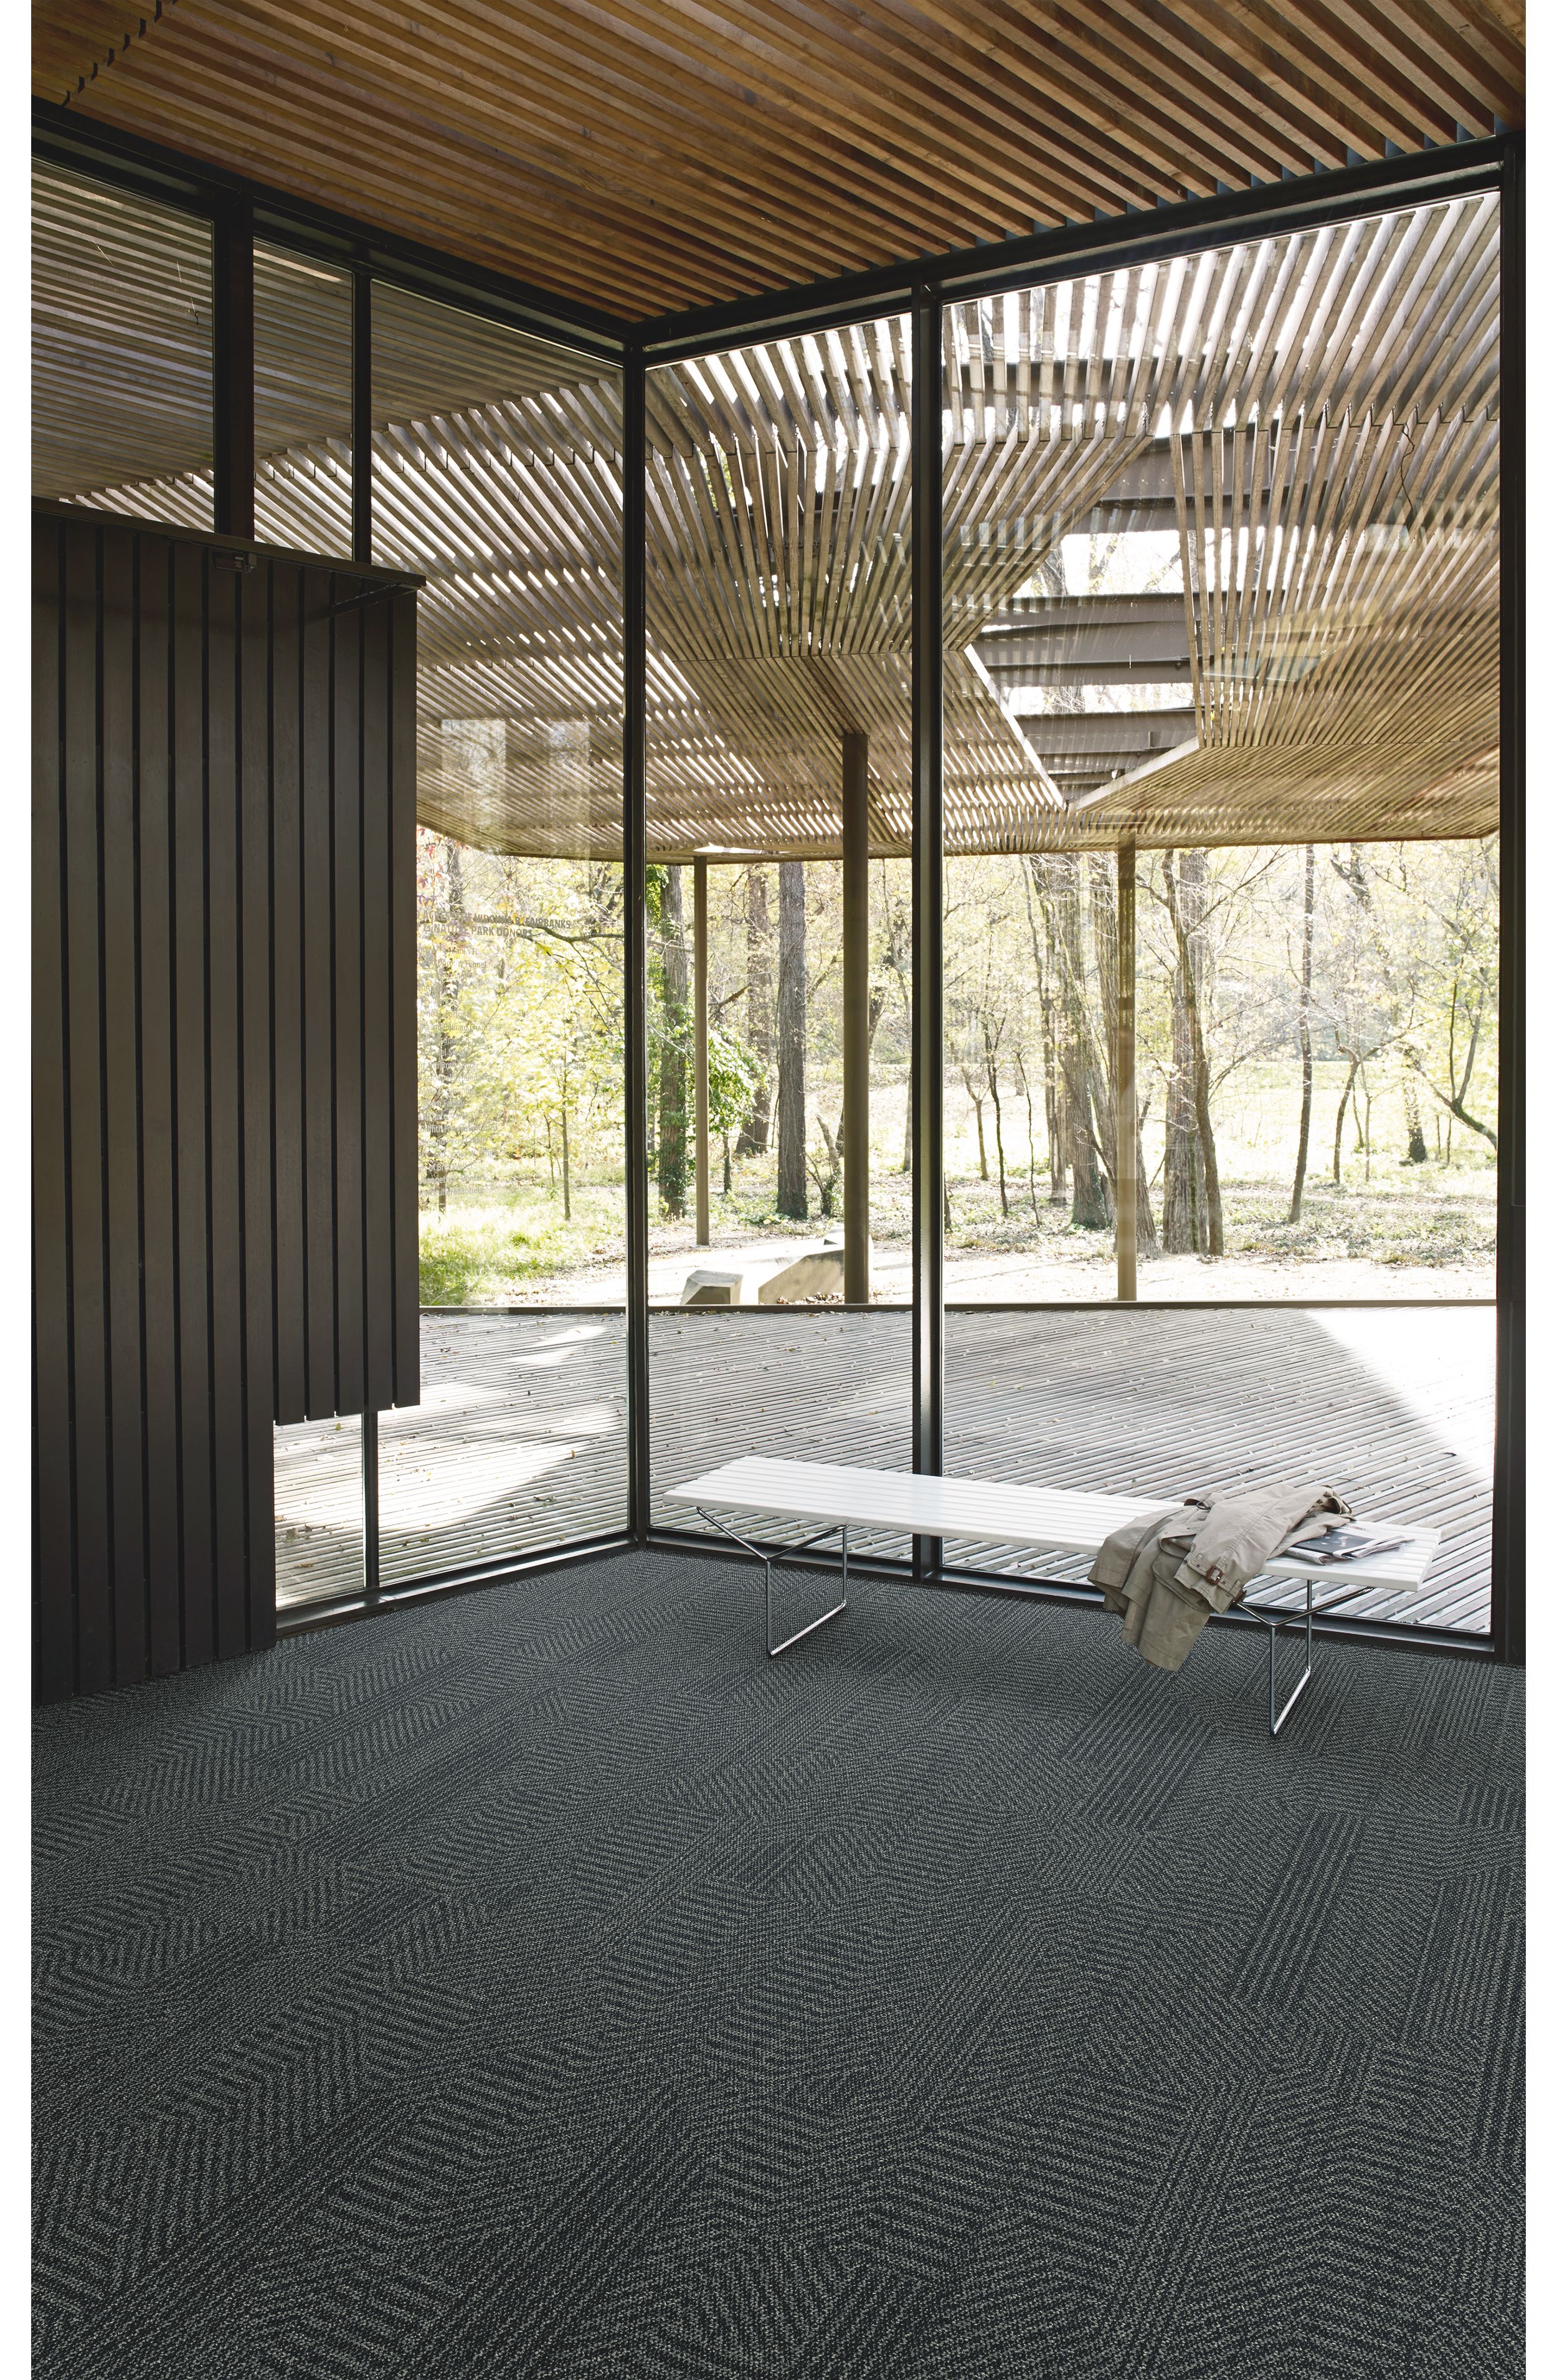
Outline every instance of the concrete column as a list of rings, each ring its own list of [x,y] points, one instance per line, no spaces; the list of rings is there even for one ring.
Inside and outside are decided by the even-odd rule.
[[[708,1021],[708,862],[697,857],[693,865],[694,896],[694,1077],[696,1178],[696,1245],[707,1247],[711,1243],[709,1145],[710,1123]]]
[[[870,1128],[868,736],[847,733],[843,739],[843,1141],[844,1164],[845,1300],[864,1305],[870,1300]]]
[[[1117,853],[1117,954],[1115,1151],[1116,1219],[1115,1223],[1116,1293],[1121,1303],[1137,1300],[1137,1148],[1138,1136],[1136,1073],[1136,852],[1134,843],[1121,844]]]

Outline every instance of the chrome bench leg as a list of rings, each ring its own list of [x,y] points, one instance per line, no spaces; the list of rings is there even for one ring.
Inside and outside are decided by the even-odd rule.
[[[1268,1632],[1268,1693],[1270,1734],[1272,1739],[1278,1734],[1312,1677],[1313,1579],[1306,1578],[1305,1644],[1305,1664],[1302,1674],[1279,1714],[1276,1707],[1276,1638],[1282,1627],[1298,1625],[1295,1618],[1281,1617],[1267,1620],[1263,1613],[1258,1613]]]
[[[774,1550],[755,1545],[742,1537],[714,1513],[698,1506],[699,1515],[764,1564],[765,1645],[770,1658],[782,1653],[846,1609],[848,1583],[847,1524],[829,1524],[797,1546],[779,1548],[777,1552],[794,1554],[805,1551],[838,1528],[842,1540],[843,1564],[843,1593],[839,1603],[776,1645],[772,1640],[772,1587]]]

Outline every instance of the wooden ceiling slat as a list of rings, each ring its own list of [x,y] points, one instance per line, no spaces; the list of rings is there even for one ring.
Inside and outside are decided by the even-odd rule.
[[[1143,186],[1138,160],[1114,143],[1090,147],[1075,138],[1060,109],[1037,116],[1006,78],[979,79],[981,59],[946,40],[932,49],[901,19],[873,27],[862,12],[847,41],[779,39],[781,25],[807,12],[777,5],[756,8],[728,0],[721,15],[750,23],[751,52],[787,76],[803,62],[815,98],[882,144],[884,157],[894,137],[922,162],[931,188],[944,187],[944,160],[959,157],[961,176],[974,190],[983,187],[993,202],[1012,211],[1000,218],[1002,229],[1024,216],[1023,191],[1031,189],[1031,143],[1035,134],[1048,140],[1052,188],[1074,203],[1137,202]],[[996,152],[976,132],[979,121],[1004,133],[1003,153],[1019,171],[1016,184],[1002,184],[989,176]],[[947,129],[939,142],[924,137],[938,114],[947,117]]]
[[[712,128],[687,94],[687,62],[649,37],[656,17],[640,25],[630,65],[624,65],[621,33],[595,30],[592,11],[579,6],[564,38],[553,8],[520,5],[506,12],[504,40],[476,8],[431,7],[418,13],[418,30],[434,29],[443,39],[420,69],[384,65],[384,82],[463,97],[495,124],[546,123],[551,140],[576,139],[601,147],[601,130],[609,125],[624,157],[635,158],[659,209],[698,228],[700,209],[678,203],[687,188],[725,189],[725,216],[734,225],[743,205],[753,212],[743,251],[749,260],[763,255],[769,232],[764,223],[783,201],[786,235],[821,239],[819,261],[828,271],[847,271],[856,259],[825,225],[825,205],[799,163],[780,168],[773,187],[761,191],[751,175],[751,143]],[[823,139],[792,117],[783,120],[786,138],[842,176],[863,203],[881,212],[882,194],[878,182],[839,158]],[[644,97],[651,91],[683,128],[686,146],[680,154],[643,137]],[[325,31],[333,11],[287,7],[269,12]],[[556,79],[557,104],[546,106],[533,67],[538,55]],[[461,65],[445,70],[442,59],[486,59],[493,82],[486,85]],[[364,18],[403,25],[403,14],[358,0]],[[512,35],[520,29],[535,48],[517,72]],[[619,174],[605,174],[598,188],[631,202]],[[722,162],[736,179],[723,187],[704,160]],[[385,55],[371,42],[362,42],[356,53],[376,62]],[[390,51],[414,58],[416,46],[408,41],[392,42]]]
[[[408,168],[423,161],[427,211],[411,212],[403,197],[395,201],[398,226],[433,245],[447,244],[450,200],[464,203],[467,220],[480,225],[499,220],[493,211],[493,173],[507,175],[500,152],[476,150],[466,133],[455,143],[436,126],[421,127],[386,107],[358,118],[369,130],[352,135],[352,188],[359,206],[362,188],[403,188]],[[274,174],[277,149],[286,168],[280,178],[305,192],[319,183],[320,143],[299,134],[296,140],[276,142],[270,127],[306,120],[310,107],[330,106],[330,129],[321,137],[340,148],[340,91],[321,78],[313,91],[303,74],[285,92],[286,104],[273,87],[278,79],[246,58],[232,77],[235,95],[225,135],[242,169]],[[610,310],[621,301],[626,226],[602,209],[597,190],[574,202],[549,185],[515,174],[512,210],[523,218],[531,241],[529,278],[547,284],[545,234],[553,225],[578,261],[577,283],[566,294],[586,298]],[[204,101],[175,103],[167,112],[173,123],[151,122],[128,105],[122,112],[127,128],[169,140],[199,155]],[[786,225],[762,285],[777,285],[810,253],[801,234]],[[673,286],[650,259],[657,251],[647,249],[645,261],[633,267],[635,288],[649,308],[672,302]],[[697,269],[704,253],[718,255],[718,244],[707,226],[696,243],[683,237],[681,253]],[[475,261],[513,264],[500,248],[466,249]],[[640,240],[651,217],[640,191],[635,228]],[[234,143],[233,130],[249,124],[255,131],[246,146]],[[943,229],[949,243],[960,227],[948,219]],[[869,259],[844,253],[843,269]],[[522,125],[528,110],[517,103],[512,115]]]
[[[1210,196],[1225,172],[1226,155],[1212,128],[1174,111],[1137,43],[1134,54],[1111,39],[1100,13],[1092,22],[1034,0],[1017,9],[966,0],[923,0],[923,10],[986,65],[1027,84],[1041,104],[1058,93],[1081,128],[1092,127],[1103,139],[1166,175],[1172,186],[1198,196]],[[1283,160],[1273,149],[1269,161],[1271,169]],[[1074,67],[1059,44],[1068,42]]]
[[[1308,172],[1327,138],[1335,140],[1340,128],[1299,83],[1288,92],[1274,78],[1267,84],[1263,116],[1244,128],[1221,105],[1212,103],[1198,63],[1162,37],[1150,18],[1126,18],[1117,4],[1079,12],[1056,6],[1022,8],[1021,16],[1049,32],[1051,51],[1086,60],[1094,73],[1100,55],[1116,61],[1122,73],[1125,107],[1120,131],[1130,131],[1144,91],[1170,120],[1204,140],[1213,168],[1211,181],[1231,179],[1229,166],[1235,155],[1245,174],[1274,179],[1283,166]],[[1003,44],[1012,38],[1007,21],[1015,12],[1007,0],[995,6],[983,0],[978,14],[997,18]],[[1040,69],[1046,63],[1046,49],[1040,49]]]
[[[1495,35],[1478,41],[1467,38],[1473,20],[1464,9],[1449,13],[1417,0],[1331,0],[1333,7],[1354,18],[1366,38],[1381,50],[1394,53],[1408,74],[1431,69],[1441,80],[1445,93],[1466,91],[1498,115],[1519,108],[1523,89],[1523,47],[1499,42]]]
[[[405,123],[365,115],[355,139],[356,190],[408,184],[412,193],[393,202],[394,228],[428,244],[447,246],[449,224],[463,201],[473,225],[492,207],[493,164],[455,152],[432,131],[423,136]],[[517,201],[525,210],[529,260],[541,286],[557,276],[549,270],[557,258],[565,260],[569,296],[613,312],[622,292],[621,226],[603,216],[591,225],[590,206],[542,187],[525,184]],[[320,145],[307,131],[308,108],[278,107],[271,81],[245,61],[234,74],[223,136],[225,154],[236,169],[325,200],[326,188],[319,175]],[[148,111],[134,100],[121,107],[117,119],[127,128],[199,156],[209,155],[209,112],[202,101],[186,100],[181,93]],[[650,308],[672,303],[685,284],[647,262],[635,269],[634,284]],[[503,267],[503,249],[473,237],[458,250],[471,261]],[[301,126],[294,139],[277,135],[275,126]],[[428,192],[424,202],[413,195],[419,187]]]
[[[393,39],[393,24],[404,17],[359,0],[352,14],[365,28],[359,37],[334,12],[267,0],[248,0],[248,19],[231,46],[252,58],[256,67],[280,67],[315,88],[321,103],[331,94],[359,101],[368,122],[374,98],[398,99],[406,111],[399,120],[431,142],[446,141],[463,109],[489,128],[477,165],[488,207],[493,204],[492,166],[502,155],[492,136],[523,124],[550,144],[550,161],[563,170],[577,161],[578,143],[592,142],[602,153],[591,179],[589,213],[601,219],[602,248],[608,252],[612,237],[610,201],[629,205],[646,186],[654,189],[656,208],[679,222],[682,238],[700,239],[698,209],[685,201],[686,164],[643,140],[641,93],[635,99],[630,76],[601,80],[583,74],[564,78],[553,105],[549,83],[515,58],[512,45],[493,44],[489,60],[493,81],[484,81],[462,61],[480,58],[468,12],[429,8],[418,25],[444,36],[434,47]],[[689,180],[718,187],[692,163]],[[342,78],[342,58],[356,62],[353,79]],[[559,220],[566,220],[563,203],[553,200]],[[566,62],[568,49],[558,42],[554,54]],[[602,144],[600,134],[609,128],[613,144]]]
[[[108,0],[35,0],[37,91],[74,110],[630,322],[1085,218],[1345,161],[1520,120],[1522,17],[1515,0],[179,0],[156,18]]]
[[[738,96],[744,109],[761,103],[761,93],[753,86],[752,59],[717,42],[690,46],[678,53],[663,36],[668,13],[658,5],[644,9],[615,0],[608,12],[576,2],[566,38],[548,32],[558,13],[546,6],[518,6],[510,11],[509,59],[513,26],[520,26],[587,103],[595,100],[597,85],[572,69],[575,58],[589,57],[593,70],[618,79],[626,96],[626,118],[641,123],[643,91],[656,89],[686,124],[687,146],[679,168],[674,163],[657,200],[676,190],[687,159],[721,152],[748,165],[752,148],[748,140],[711,139],[710,121],[686,96],[688,73],[706,75],[724,110]],[[902,176],[905,161],[893,158],[877,137],[875,153],[857,161],[839,154],[838,141],[851,135],[847,113],[836,107],[816,126],[808,125],[793,106],[793,82],[781,57],[765,78],[766,103],[787,143],[813,155],[833,178],[854,188],[867,207],[881,210],[880,175],[884,167]],[[477,12],[432,8],[419,14],[418,27],[435,26],[456,46],[468,36],[468,22]],[[920,175],[919,205],[941,187],[931,156]],[[513,95],[521,98],[532,80],[533,59],[527,59],[525,78],[512,81]],[[616,73],[612,62],[622,59],[625,36],[631,42],[631,67]],[[598,130],[584,118],[575,118],[581,138],[598,140]],[[788,238],[809,228],[803,217],[784,225]],[[819,76],[812,93],[821,103],[833,88]],[[949,217],[942,227],[949,244],[962,225]],[[602,38],[590,42],[582,34],[599,19]],[[768,193],[770,225],[778,189]],[[782,159],[770,157],[770,172],[778,166],[782,182]],[[1106,194],[1101,182],[1088,196]],[[663,61],[663,73],[651,71],[654,61]],[[858,120],[870,128],[868,110]],[[846,256],[834,269],[848,269]]]
[[[1191,12],[1165,5],[1163,0],[1111,0],[1110,10],[1135,36],[1153,42],[1171,63],[1181,103],[1223,131],[1230,161],[1236,158],[1238,169],[1225,177],[1232,182],[1265,170],[1256,163],[1247,127],[1280,128],[1292,147],[1282,162],[1295,171],[1310,170],[1316,158],[1330,165],[1344,163],[1346,141],[1329,109],[1313,103],[1307,79],[1285,70],[1220,10],[1209,6]]]
[[[1425,132],[1443,141],[1453,138],[1454,116],[1429,81],[1415,80],[1386,55],[1355,38],[1342,10],[1317,1],[1311,8],[1312,30],[1271,0],[1222,0],[1227,15],[1259,44],[1259,56],[1299,82],[1313,105],[1362,152],[1383,138],[1404,146],[1417,146]],[[1365,90],[1374,103],[1370,113],[1357,102]]]
[[[776,5],[754,11],[727,4],[718,14],[736,38],[719,38],[699,20],[710,12],[675,8],[674,0],[659,0],[648,16],[661,28],[675,16],[683,23],[687,55],[710,55],[724,72],[778,93],[804,96],[816,124],[832,128],[832,138],[856,143],[870,163],[917,173],[928,196],[958,187],[995,212],[960,225],[956,237],[1005,224],[1000,209],[1019,211],[1018,183],[996,172],[996,154],[971,134],[964,111],[993,116],[999,113],[990,96],[963,86],[943,59],[941,108],[926,103],[935,96],[933,79],[920,75],[878,42],[809,40],[790,29],[787,12]],[[1115,194],[1104,171],[1083,164],[1080,171],[1052,176],[1052,187],[1090,206]],[[613,0],[611,16],[639,28],[644,13],[630,0]],[[1008,158],[1007,174],[1018,167],[1020,135]]]

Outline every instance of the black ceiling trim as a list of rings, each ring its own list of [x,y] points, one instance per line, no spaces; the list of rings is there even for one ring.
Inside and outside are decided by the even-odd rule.
[[[33,102],[35,151],[52,160],[206,213],[237,194],[252,204],[257,234],[342,263],[365,264],[401,285],[481,312],[528,333],[616,358],[635,355],[654,365],[756,339],[845,326],[909,304],[915,287],[955,300],[1100,269],[1160,260],[1239,235],[1249,237],[1309,228],[1407,200],[1494,186],[1523,142],[1519,134],[1459,142],[1356,165],[1019,237],[900,261],[851,274],[750,294],[736,300],[629,321],[575,304],[541,288],[386,232],[48,103]]]
[[[1449,146],[1187,202],[955,251],[640,322],[630,335],[648,363],[658,364],[760,338],[845,325],[908,303],[913,288],[929,289],[947,302],[1068,277],[1076,273],[1150,261],[1216,244],[1219,237],[1256,237],[1315,227],[1406,201],[1496,186],[1517,144],[1517,135]]]

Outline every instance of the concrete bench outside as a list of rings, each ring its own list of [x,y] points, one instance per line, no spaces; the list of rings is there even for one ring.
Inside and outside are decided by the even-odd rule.
[[[772,1458],[745,1457],[666,1491],[669,1500],[688,1505],[765,1565],[766,1650],[776,1656],[844,1611],[847,1604],[849,1529],[883,1530],[939,1539],[960,1537],[1037,1547],[1054,1552],[1094,1554],[1113,1529],[1162,1508],[1170,1498],[1125,1498],[1010,1483],[901,1473]],[[1440,1540],[1437,1528],[1405,1527],[1391,1521],[1387,1529],[1407,1540],[1393,1551],[1338,1565],[1306,1561],[1295,1552],[1273,1559],[1247,1592],[1270,1580],[1303,1579],[1307,1589],[1303,1614],[1274,1610],[1244,1600],[1238,1605],[1268,1630],[1270,1732],[1276,1735],[1311,1677],[1315,1582],[1323,1580],[1334,1590],[1319,1608],[1323,1610],[1373,1585],[1396,1589],[1420,1585]],[[774,1559],[802,1552],[835,1532],[842,1537],[843,1591],[838,1604],[775,1645],[772,1638],[772,1576]],[[724,1512],[821,1525],[797,1545],[752,1545],[718,1516]],[[1305,1671],[1278,1716],[1276,1706],[1275,1639],[1281,1628],[1306,1626]]]

